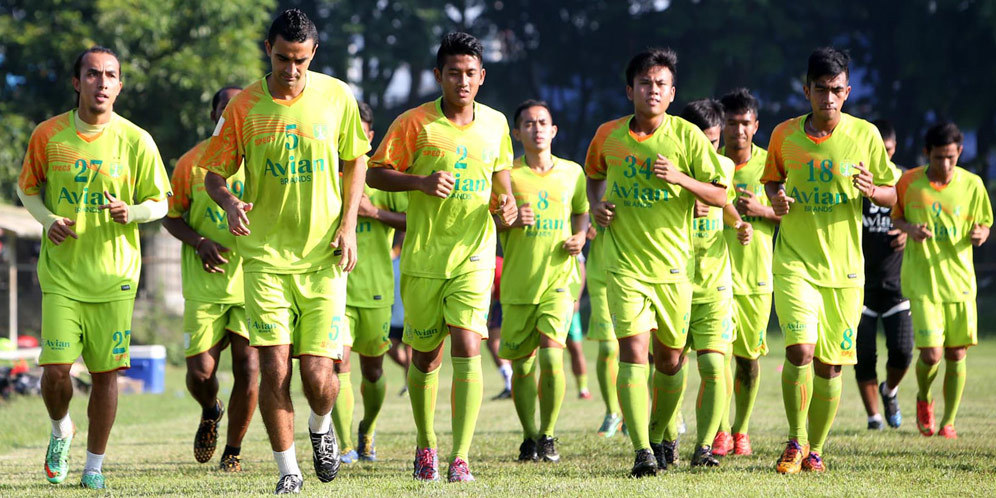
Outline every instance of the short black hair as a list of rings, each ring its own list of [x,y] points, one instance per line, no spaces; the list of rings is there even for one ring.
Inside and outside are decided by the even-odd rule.
[[[676,83],[676,77],[677,55],[671,48],[650,48],[635,55],[628,63],[625,74],[627,85],[632,87],[636,76],[645,72],[654,67],[666,67],[670,72],[672,76],[672,84]]]
[[[720,101],[725,112],[729,114],[738,114],[753,113],[755,119],[757,119],[759,106],[758,100],[753,96],[747,88],[740,87],[733,90],[722,97]]]
[[[478,39],[471,35],[463,32],[450,32],[443,36],[436,57],[436,68],[441,71],[445,64],[447,57],[455,55],[466,55],[476,57],[483,64],[483,46]]]
[[[849,68],[850,56],[845,52],[832,47],[820,47],[813,51],[809,57],[806,81],[807,86],[819,78],[828,76],[835,77],[842,73],[849,78]]]
[[[949,121],[936,124],[930,127],[925,134],[925,146],[928,153],[935,147],[942,147],[954,143],[960,145],[963,143],[963,134],[955,123]]]
[[[240,86],[230,85],[224,87],[220,89],[213,95],[211,103],[211,112],[214,112],[218,105],[221,99],[223,93],[228,90],[242,90]]]
[[[551,123],[552,125],[553,118],[552,111],[550,107],[545,101],[533,99],[528,99],[520,104],[514,112],[513,119],[514,127],[519,127],[521,114],[526,110],[532,107],[541,107],[547,110],[551,117]]]
[[[894,127],[891,122],[885,119],[877,119],[872,122],[877,128],[883,140],[889,140],[896,141],[896,132]]]
[[[697,126],[702,130],[722,125],[724,121],[724,109],[722,104],[717,100],[708,98],[693,101],[688,103],[681,112],[680,117],[688,121]]]
[[[358,106],[359,114],[361,121],[365,123],[372,128],[374,120],[373,111],[369,104],[365,103],[367,102],[357,101]]]
[[[73,77],[78,79],[82,78],[81,72],[82,68],[82,62],[86,55],[93,53],[106,53],[118,59],[117,54],[110,49],[99,45],[94,45],[80,53],[75,60],[73,67]],[[121,79],[122,75],[121,74],[120,59],[119,62],[118,78]]]
[[[316,26],[304,12],[299,9],[289,9],[284,11],[275,18],[271,24],[267,36],[267,40],[272,48],[278,35],[279,36],[289,42],[303,43],[311,38],[317,47],[319,39]]]

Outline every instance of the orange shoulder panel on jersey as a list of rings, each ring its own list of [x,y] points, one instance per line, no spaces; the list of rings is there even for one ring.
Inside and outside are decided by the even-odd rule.
[[[786,175],[784,164],[784,156],[782,152],[782,148],[785,144],[785,140],[792,131],[798,118],[794,118],[780,123],[773,131],[769,143],[768,152],[760,182],[765,183],[771,182],[780,183],[785,181]]]
[[[199,142],[194,148],[184,154],[178,161],[171,177],[171,183],[173,194],[169,199],[169,210],[167,216],[173,218],[179,218],[189,210],[190,204],[192,198],[191,185],[191,178],[193,169],[206,149],[210,139]]]
[[[403,172],[407,170],[415,160],[415,152],[425,145],[425,138],[420,132],[424,125],[436,118],[435,102],[429,102],[407,111],[398,117],[391,125],[387,133],[369,162],[370,167],[383,167]]]
[[[605,159],[608,155],[616,155],[620,157],[626,155],[618,150],[621,144],[615,143],[608,138],[621,126],[625,126],[629,117],[628,116],[601,124],[590,144],[586,157],[584,168],[587,176],[597,179],[605,179],[607,166]]]
[[[48,161],[46,149],[50,139],[55,135],[70,126],[70,111],[49,119],[37,126],[31,135],[18,180],[18,185],[23,192],[29,195],[38,195],[41,190],[41,184],[45,182]]]
[[[221,120],[216,127],[207,147],[198,166],[227,178],[239,170],[242,157],[245,152],[244,121],[250,110],[265,95],[262,86],[265,80],[259,80],[240,92],[231,100],[223,113]]]
[[[892,219],[900,219],[905,217],[904,206],[905,208],[905,198],[909,185],[914,181],[920,178],[925,173],[925,167],[921,166],[905,172],[895,186],[896,189],[897,201],[891,212]]]

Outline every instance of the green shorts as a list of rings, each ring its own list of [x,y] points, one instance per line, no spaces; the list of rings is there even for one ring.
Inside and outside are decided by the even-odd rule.
[[[814,356],[826,365],[851,365],[856,364],[855,335],[863,304],[863,287],[838,288],[817,286],[800,278],[774,275],[774,300],[776,312],[785,338],[785,345],[815,344]]]
[[[292,345],[292,356],[308,355],[326,357],[338,360],[342,358],[342,345],[347,324],[345,316],[346,286],[346,275],[336,266],[321,270],[297,274],[283,274],[252,272],[245,272],[245,302],[250,341],[252,346]]]
[[[568,329],[568,340],[574,342],[578,342],[583,340],[583,329],[581,323],[581,318],[580,311],[575,311],[571,317]]]
[[[499,357],[507,359],[517,359],[530,356],[539,347],[540,341],[539,334],[543,334],[563,347],[565,346],[574,312],[574,303],[570,293],[548,293],[541,298],[540,304],[502,304],[503,318],[500,335]]]
[[[185,357],[191,357],[206,352],[216,345],[228,340],[227,333],[230,332],[249,339],[244,305],[230,304],[207,303],[188,299],[185,303],[183,322]]]
[[[690,313],[688,343],[689,348],[698,351],[715,351],[723,354],[727,353],[733,340],[735,331],[732,318],[732,295],[728,294],[719,300],[700,303],[692,303]]]
[[[616,340],[608,305],[608,301],[606,291],[607,285],[605,281],[591,278],[590,274],[587,283],[587,287],[589,295],[590,309],[590,315],[588,323],[587,339],[592,340],[601,341]]]
[[[771,312],[772,296],[769,292],[760,294],[740,295],[734,295],[734,324],[736,332],[733,344],[733,354],[741,358],[756,359],[761,356],[767,355],[768,349],[766,338],[766,332]]]
[[[134,299],[129,299],[98,303],[81,302],[56,294],[42,294],[42,310],[41,353],[38,361],[39,365],[62,364],[73,364],[81,354],[90,373],[100,373],[130,368],[129,350]]]
[[[689,282],[667,283],[650,283],[631,277],[609,272],[607,282],[608,303],[616,337],[623,338],[653,331],[657,339],[665,346],[675,349],[682,349],[686,346],[691,304],[692,288]]]
[[[914,332],[914,343],[916,348],[932,348],[943,347],[947,348],[973,346],[977,344],[977,306],[975,300],[959,302],[945,302],[939,303],[921,299],[910,300],[910,307]]]
[[[401,281],[401,293],[405,311],[405,325],[403,341],[417,351],[427,352],[435,350],[448,335],[450,326],[472,331],[479,334],[484,338],[488,337],[488,315],[494,272],[491,268],[469,272],[446,279],[420,277],[402,274]]]
[[[348,330],[344,331],[344,344],[362,356],[375,357],[385,354],[390,348],[390,341],[389,337],[391,316],[391,307],[366,308],[347,306],[345,312],[348,322]]]

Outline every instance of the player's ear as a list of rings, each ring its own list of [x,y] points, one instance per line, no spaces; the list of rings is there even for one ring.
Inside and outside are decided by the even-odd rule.
[[[269,41],[270,40],[264,40],[264,44],[265,52],[268,59],[272,56],[272,47]]]
[[[550,140],[552,141],[556,136],[557,135],[558,129],[557,125],[551,125],[551,133]]]
[[[521,136],[518,127],[516,127],[512,129],[512,135],[514,139],[520,142],[522,142]]]
[[[486,72],[486,70],[482,67],[480,71],[480,76],[479,85],[483,85],[485,80]]]
[[[626,91],[627,99],[631,101],[633,100],[634,89],[631,84],[626,86]]]
[[[442,75],[441,71],[438,67],[434,67],[433,69],[433,73],[436,83],[441,85],[442,81]]]
[[[72,79],[72,84],[74,88],[74,90],[78,93],[80,92],[81,80],[76,76],[75,75]]]

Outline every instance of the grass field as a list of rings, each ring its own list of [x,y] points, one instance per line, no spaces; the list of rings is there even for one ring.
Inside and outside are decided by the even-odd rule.
[[[772,354],[762,360],[762,385],[751,427],[755,456],[726,458],[719,469],[692,470],[688,467],[694,431],[693,405],[697,374],[689,374],[689,394],[682,409],[690,429],[681,445],[682,464],[655,478],[636,480],[627,477],[633,454],[629,440],[620,435],[606,441],[594,435],[603,415],[594,374],[595,347],[586,344],[594,400],[582,401],[575,398],[573,378],[568,377],[568,392],[558,426],[560,465],[514,463],[521,437],[511,400],[489,401],[500,387],[496,370],[485,357],[485,397],[469,462],[478,482],[457,485],[415,482],[410,478],[414,444],[414,427],[407,398],[396,396],[403,377],[396,365],[387,365],[388,397],[378,425],[377,448],[380,462],[345,465],[334,483],[321,484],[312,472],[306,428],[307,406],[299,391],[295,394],[298,456],[305,475],[304,494],[364,496],[448,494],[522,496],[616,496],[672,494],[709,496],[752,495],[826,495],[845,496],[940,495],[996,496],[996,367],[996,338],[988,337],[970,351],[967,385],[957,424],[960,438],[955,441],[919,436],[914,423],[915,380],[911,373],[901,385],[900,398],[905,419],[900,429],[868,432],[850,367],[844,371],[844,397],[824,455],[830,471],[822,475],[781,476],[772,471],[787,431],[781,400],[779,370],[783,357],[780,336],[773,334]],[[216,471],[222,440],[212,462],[202,465],[194,463],[191,446],[200,411],[184,389],[182,369],[168,368],[166,394],[122,396],[104,467],[110,493],[118,495],[234,495],[271,493],[276,481],[276,470],[258,411],[242,448],[244,474],[228,475]],[[70,413],[80,429],[71,451],[71,473],[64,484],[53,487],[44,480],[42,465],[50,427],[41,398],[22,398],[0,406],[0,496],[91,495],[76,487],[83,466],[86,435],[85,398],[75,398]],[[449,418],[449,365],[444,362],[436,420],[442,462],[450,449]],[[938,417],[942,414],[941,373],[935,383]],[[354,387],[359,411],[358,372]],[[231,377],[223,375],[222,380],[223,390]]]

